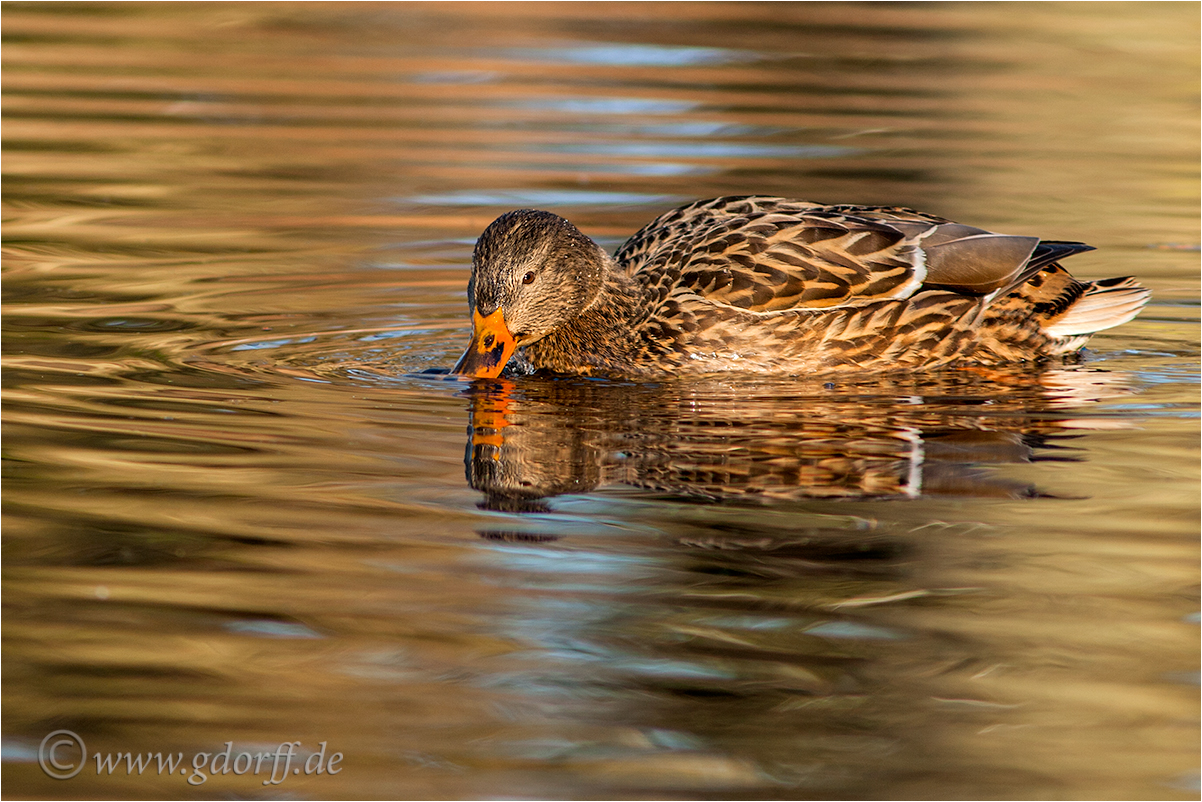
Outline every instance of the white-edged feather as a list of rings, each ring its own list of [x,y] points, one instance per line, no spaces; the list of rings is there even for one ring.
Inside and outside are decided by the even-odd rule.
[[[1135,317],[1150,297],[1150,291],[1131,282],[1126,282],[1112,287],[1094,287],[1070,306],[1064,313],[1042,328],[1047,335],[1055,338],[1089,334],[1123,324]]]

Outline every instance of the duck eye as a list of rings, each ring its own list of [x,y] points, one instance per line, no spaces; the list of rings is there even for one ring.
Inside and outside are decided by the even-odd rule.
[[[522,284],[528,285],[532,283],[535,279],[535,271],[527,271],[522,278]]]

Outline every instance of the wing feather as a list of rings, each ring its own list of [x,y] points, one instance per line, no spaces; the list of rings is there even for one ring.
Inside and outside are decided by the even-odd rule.
[[[702,201],[670,211],[639,231],[616,254],[617,261],[633,276],[664,298],[669,294],[695,294],[708,302],[758,312],[855,306],[884,300],[909,298],[923,289],[941,289],[976,297],[1015,285],[1040,252],[1038,239],[997,234],[900,207],[828,206],[773,197],[741,196]]]

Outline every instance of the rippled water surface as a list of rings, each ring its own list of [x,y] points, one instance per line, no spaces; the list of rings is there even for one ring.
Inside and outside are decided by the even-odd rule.
[[[6,4],[3,8],[4,399],[3,662],[4,794],[25,797],[1198,798],[1198,9],[1196,4],[642,5]],[[1079,364],[833,381],[731,379],[647,384],[538,379],[469,383],[443,375],[467,340],[465,288],[473,239],[501,211],[531,205],[564,214],[610,249],[659,212],[694,198],[746,193],[911,206],[996,230],[1093,243],[1070,263],[1085,278],[1135,274],[1155,295],[1138,320],[1096,337]],[[299,761],[343,754],[336,773],[283,775],[251,760],[297,740]],[[51,755],[80,773],[54,781],[38,762],[44,736],[61,728],[84,740]],[[170,771],[95,761],[124,753],[184,756]],[[226,744],[234,770],[211,772]]]

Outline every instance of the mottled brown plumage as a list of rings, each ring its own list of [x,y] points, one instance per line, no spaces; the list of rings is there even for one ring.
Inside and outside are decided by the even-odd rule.
[[[637,378],[733,371],[796,374],[845,370],[925,369],[960,363],[994,364],[1064,355],[1079,349],[1091,333],[1129,321],[1145,303],[1149,293],[1129,278],[1087,282],[1072,278],[1057,260],[1091,248],[1085,244],[997,234],[903,208],[824,205],[780,198],[749,196],[699,201],[664,214],[640,230],[611,257],[565,219],[544,211],[520,210],[504,214],[487,228],[477,243],[468,295],[475,323],[473,342],[454,371],[474,376],[496,376],[511,361],[511,370]]]

